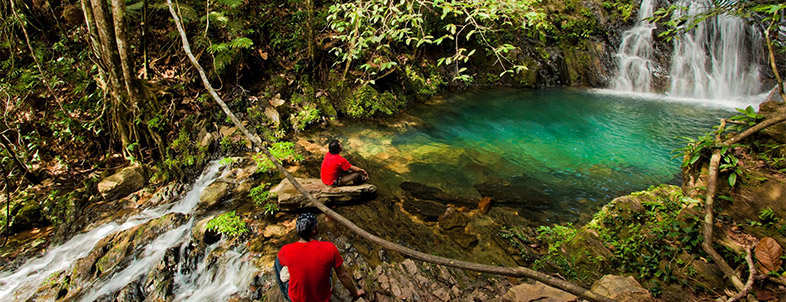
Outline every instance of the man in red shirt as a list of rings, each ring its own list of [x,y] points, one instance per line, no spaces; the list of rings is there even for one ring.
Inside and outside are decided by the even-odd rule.
[[[333,243],[324,241],[318,241],[313,239],[318,233],[316,226],[317,220],[315,215],[311,213],[303,213],[298,216],[296,227],[297,232],[300,237],[299,241],[283,246],[279,252],[275,263],[277,276],[283,293],[288,300],[295,302],[329,302],[332,292],[330,279],[332,270],[335,270],[340,281],[353,297],[359,297],[365,294],[364,290],[355,287],[351,277],[343,264],[343,259]]]
[[[342,146],[338,140],[334,139],[329,142],[328,147],[329,151],[324,158],[321,167],[321,180],[326,185],[333,186],[356,185],[366,182],[368,179],[368,173],[363,169],[350,164],[348,161],[339,154],[342,150]]]

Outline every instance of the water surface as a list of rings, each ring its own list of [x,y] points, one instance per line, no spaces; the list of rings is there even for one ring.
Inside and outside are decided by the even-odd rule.
[[[383,194],[404,195],[399,185],[406,181],[427,185],[470,200],[490,195],[497,206],[505,206],[517,211],[521,215],[540,223],[585,222],[593,212],[612,198],[662,183],[679,183],[681,158],[674,159],[671,151],[683,145],[680,136],[694,137],[707,131],[721,119],[732,114],[732,107],[717,106],[640,96],[623,95],[583,90],[554,89],[550,90],[493,90],[470,92],[433,100],[425,104],[416,104],[399,116],[381,121],[352,122],[329,130],[331,135],[344,141],[347,157],[357,165],[365,165]]]

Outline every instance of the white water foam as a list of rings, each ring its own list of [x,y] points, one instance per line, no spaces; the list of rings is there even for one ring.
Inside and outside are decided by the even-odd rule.
[[[94,301],[98,298],[106,294],[112,293],[124,287],[140,276],[149,272],[155,265],[159,263],[168,249],[174,246],[182,240],[190,229],[192,225],[192,221],[189,222],[175,229],[168,231],[161,235],[148,245],[145,248],[140,258],[135,260],[131,263],[123,270],[115,273],[107,281],[99,280],[100,287],[94,290],[88,289],[88,293],[79,300],[86,302]]]
[[[224,301],[234,294],[248,288],[250,281],[259,270],[252,262],[248,260],[249,254],[231,250],[219,253],[218,260],[212,257],[211,252],[222,243],[224,239],[206,248],[205,257],[198,265],[195,271],[187,275],[183,274],[179,266],[174,279],[175,285],[174,292],[175,296],[174,301]]]
[[[0,300],[5,301],[15,300],[20,301],[29,299],[43,282],[53,274],[69,267],[78,259],[85,257],[94,247],[98,241],[112,233],[125,230],[162,216],[166,213],[173,212],[182,212],[187,213],[193,210],[197,203],[202,190],[215,180],[220,166],[219,161],[213,161],[198,179],[190,191],[175,205],[168,212],[169,204],[164,205],[151,209],[147,209],[129,218],[122,224],[111,222],[101,225],[86,233],[77,235],[61,245],[50,248],[44,256],[32,259],[13,271],[0,272]]]
[[[590,89],[593,93],[617,96],[654,101],[659,101],[679,103],[686,103],[713,108],[718,108],[732,111],[736,108],[745,108],[749,106],[756,108],[762,102],[767,99],[768,93],[756,94],[757,95],[734,97],[736,98],[718,99],[683,97],[670,96],[656,93],[646,93],[623,91],[608,89]]]

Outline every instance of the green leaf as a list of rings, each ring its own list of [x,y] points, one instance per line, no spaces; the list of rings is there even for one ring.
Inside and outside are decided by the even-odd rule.
[[[735,173],[731,173],[733,174],[730,174],[728,179],[729,185],[733,187],[736,183],[737,178],[737,174]]]
[[[246,49],[250,48],[253,44],[253,42],[251,39],[244,37],[239,37],[237,38],[236,38],[230,42],[230,47],[234,49],[243,48],[241,49]]]

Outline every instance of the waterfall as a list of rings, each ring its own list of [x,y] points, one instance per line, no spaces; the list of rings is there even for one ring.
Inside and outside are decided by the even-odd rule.
[[[685,33],[673,38],[673,52],[671,56],[666,94],[673,97],[686,98],[725,100],[739,100],[762,92],[758,61],[761,56],[761,35],[737,17],[726,15],[720,15],[705,20]],[[644,19],[651,17],[656,6],[655,0],[642,0],[636,26],[622,34],[622,41],[616,55],[618,70],[611,86],[614,90],[632,92],[653,92],[653,75],[660,74],[660,68],[654,59],[655,45],[652,36],[655,25]],[[676,9],[672,18],[695,15],[704,12],[713,5],[712,0],[680,0],[675,4],[687,10]]]
[[[636,26],[626,31],[622,35],[622,41],[615,56],[618,68],[616,78],[613,80],[612,87],[616,90],[636,92],[650,92],[652,84],[652,75],[658,68],[657,64],[653,61],[654,55],[654,46],[652,35],[655,25],[648,21],[647,19],[653,16],[655,5],[654,0],[642,0],[638,15],[638,21]]]
[[[670,87],[668,93],[673,96],[698,98],[721,99],[738,98],[761,93],[761,87],[759,75],[759,64],[752,60],[760,57],[761,36],[739,18],[726,15],[720,15],[704,21],[674,41],[674,50],[670,72]],[[674,18],[681,17],[685,13],[689,16],[704,12],[713,4],[710,0],[682,0],[676,4],[688,8],[687,12],[677,10],[674,14]]]
[[[184,213],[190,213],[196,205],[202,190],[215,180],[220,166],[218,161],[213,161],[195,183],[190,191],[173,206],[169,204],[165,204],[152,209],[147,209],[129,218],[122,224],[111,222],[98,226],[86,233],[77,235],[61,245],[49,248],[47,253],[42,257],[31,259],[15,270],[0,272],[0,298],[4,301],[23,301],[29,299],[43,282],[53,274],[69,267],[77,260],[88,255],[95,245],[103,238],[113,233],[125,230],[162,216],[167,212],[178,211]],[[172,234],[183,230],[179,228],[159,237],[152,245],[163,243],[158,239],[172,242]],[[151,256],[158,256],[157,250],[149,250],[144,253]]]

